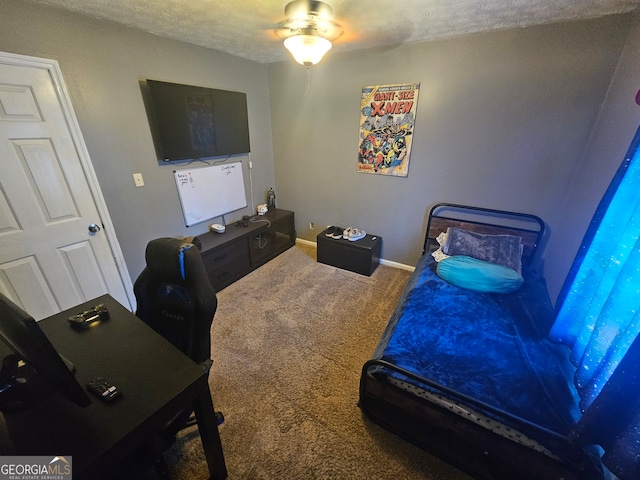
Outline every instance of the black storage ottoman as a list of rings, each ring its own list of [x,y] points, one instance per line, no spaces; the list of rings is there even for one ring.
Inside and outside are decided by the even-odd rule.
[[[367,234],[363,239],[352,241],[343,238],[337,239],[325,236],[328,229],[317,235],[317,261],[329,265],[364,275],[369,276],[373,273],[378,266],[381,252],[382,238],[378,236]]]

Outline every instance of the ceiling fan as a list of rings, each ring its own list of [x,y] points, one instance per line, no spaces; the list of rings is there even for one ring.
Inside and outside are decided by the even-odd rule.
[[[332,46],[332,42],[342,35],[342,27],[333,20],[333,9],[324,2],[315,0],[294,0],[286,5],[285,12],[287,19],[279,23],[275,33],[284,40],[284,45],[291,53],[296,61],[302,65],[309,67],[318,63]]]

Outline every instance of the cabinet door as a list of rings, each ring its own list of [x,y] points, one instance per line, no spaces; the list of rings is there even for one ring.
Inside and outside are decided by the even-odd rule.
[[[252,267],[255,268],[293,245],[295,241],[295,237],[293,219],[293,213],[272,222],[268,228],[252,234],[249,239]]]

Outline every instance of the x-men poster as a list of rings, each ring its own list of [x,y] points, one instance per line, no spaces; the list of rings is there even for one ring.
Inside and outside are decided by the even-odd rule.
[[[360,119],[360,130],[358,162],[358,172],[398,176],[406,177],[408,173],[414,123],[420,85],[418,82],[410,84],[381,85],[362,88]]]

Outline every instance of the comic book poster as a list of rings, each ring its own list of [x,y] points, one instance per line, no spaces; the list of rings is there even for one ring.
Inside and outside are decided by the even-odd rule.
[[[408,173],[414,123],[420,85],[418,82],[410,84],[381,85],[362,88],[360,119],[360,130],[358,162],[358,172],[406,177]]]

